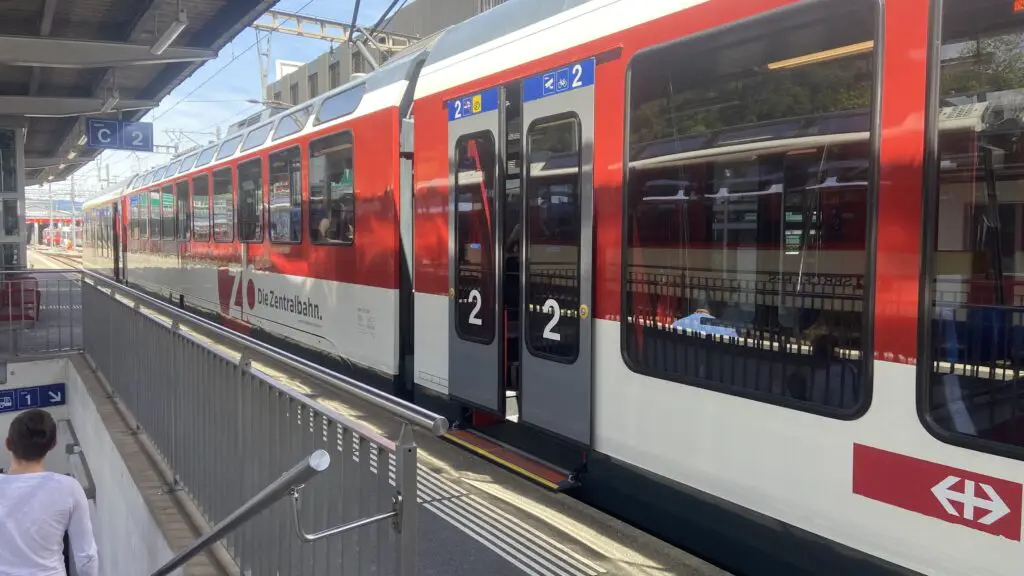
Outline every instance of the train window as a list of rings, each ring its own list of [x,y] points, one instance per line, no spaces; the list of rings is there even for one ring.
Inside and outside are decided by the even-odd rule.
[[[274,131],[273,139],[275,140],[286,137],[299,132],[305,127],[311,114],[311,106],[306,106],[297,110],[289,112],[281,117]]]
[[[494,136],[489,130],[463,136],[456,142],[455,153],[456,170],[454,179],[456,271],[455,275],[456,331],[461,339],[488,344],[493,341],[495,333],[495,243],[493,215],[495,211],[496,150]]]
[[[354,240],[355,215],[353,138],[352,133],[347,131],[316,140],[310,143],[309,180],[309,223],[312,242],[326,244],[351,244]]]
[[[302,191],[301,154],[299,146],[295,146],[269,155],[270,199],[269,215],[270,241],[276,243],[285,243],[302,242]]]
[[[162,239],[175,239],[175,197],[172,185],[169,184],[163,187],[162,192],[161,210],[162,216]]]
[[[243,163],[238,166],[238,187],[239,191],[238,206],[238,214],[239,237],[242,242],[259,243],[263,241],[263,198],[262,175],[262,161],[260,157]]]
[[[877,8],[876,0],[831,1],[804,3],[698,37],[664,45],[637,55],[630,63],[622,337],[623,354],[633,371],[836,417],[851,417],[867,404],[870,314],[865,308],[869,261],[867,249],[875,183],[873,145]]]
[[[210,238],[210,195],[209,176],[206,174],[200,174],[192,179],[192,198],[194,218],[193,223],[193,241],[208,242]]]
[[[139,223],[139,199],[138,195],[134,195],[129,198],[130,208],[130,230],[131,238],[135,239],[139,239],[139,234],[140,230]]]
[[[242,145],[241,150],[242,152],[250,150],[259,146],[266,142],[272,128],[272,124],[265,124],[265,125],[255,128],[248,133]]]
[[[237,150],[242,139],[242,135],[237,135],[223,142],[220,146],[215,159],[219,160],[226,158],[234,154]]]
[[[217,147],[213,146],[201,151],[196,161],[195,166],[197,168],[204,166],[210,163],[213,159]]]
[[[1020,201],[1024,186],[1024,134],[1020,115],[1024,92],[1024,13],[1015,10],[1012,2],[985,0],[945,0],[942,5],[940,47],[932,65],[937,66],[938,108],[932,109],[936,157],[931,161],[926,186],[927,200],[929,303],[920,369],[925,372],[922,412],[929,427],[950,441],[1019,458],[1024,457],[1024,405],[1018,399],[1024,391],[1024,206]]]
[[[163,179],[165,170],[166,170],[166,166],[162,166],[154,171],[154,175],[153,182],[158,182]]]
[[[142,192],[138,197],[139,201],[138,205],[139,209],[139,239],[149,239],[149,223],[148,219],[149,209],[148,192]]]
[[[149,191],[149,216],[150,224],[149,226],[150,238],[158,240],[162,238],[161,211],[161,194],[159,188]]]
[[[215,242],[232,242],[234,238],[234,218],[231,168],[224,168],[213,172],[213,233]]]
[[[333,120],[352,114],[358,107],[365,92],[365,84],[361,84],[352,88],[326,98],[322,102],[318,111],[314,125],[318,125]]]
[[[170,178],[176,174],[180,165],[180,160],[176,160],[167,166],[164,176],[166,178]]]
[[[580,284],[581,214],[580,201],[581,139],[579,118],[574,115],[565,114],[533,121],[526,134],[525,225],[525,341],[528,349],[534,355],[560,361],[574,362],[579,352],[579,324]]]
[[[186,156],[182,161],[178,173],[180,174],[189,171],[193,166],[199,154],[194,152],[193,154]]]
[[[191,210],[191,205],[189,195],[189,184],[187,180],[183,180],[176,184],[176,235],[177,239],[185,241],[189,240],[190,232]]]

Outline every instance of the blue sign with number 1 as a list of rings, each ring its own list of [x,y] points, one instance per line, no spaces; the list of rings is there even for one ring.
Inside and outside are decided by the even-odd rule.
[[[66,404],[66,385],[61,383],[34,387],[0,390],[0,413],[18,411],[36,408],[44,408]]]
[[[588,59],[529,78],[524,81],[523,94],[524,101],[532,101],[594,85],[595,79],[595,59]]]

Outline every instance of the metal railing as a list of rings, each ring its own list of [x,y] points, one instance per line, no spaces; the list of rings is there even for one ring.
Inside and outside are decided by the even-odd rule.
[[[90,272],[82,272],[81,293],[85,351],[175,474],[175,488],[188,492],[208,524],[217,526],[155,574],[166,574],[219,540],[244,574],[326,575],[331,574],[415,575],[418,506],[416,501],[417,453],[410,423],[440,436],[448,429],[447,419],[219,326]],[[278,369],[360,399],[405,421],[398,443],[322,405],[292,385],[275,379]],[[323,470],[311,473],[310,455],[324,451]],[[306,534],[302,525],[320,531]]]
[[[0,358],[5,359],[73,351],[82,349],[81,293],[78,287],[79,270],[27,270],[23,271],[0,271]]]

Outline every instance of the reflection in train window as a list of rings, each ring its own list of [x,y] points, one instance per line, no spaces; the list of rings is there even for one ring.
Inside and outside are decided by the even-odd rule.
[[[136,239],[140,239],[140,232],[141,228],[140,223],[140,210],[139,195],[134,195],[129,198],[130,208],[130,216],[131,238]]]
[[[192,179],[192,197],[194,217],[193,224],[193,241],[209,242],[210,238],[210,197],[209,176],[206,174],[200,174]]]
[[[495,219],[495,180],[496,162],[495,139],[490,131],[463,136],[457,141],[455,149],[455,243],[456,259],[455,266],[456,332],[461,339],[488,344],[493,341],[495,334]]]
[[[353,137],[351,132],[343,132],[313,141],[310,145],[309,178],[309,223],[312,242],[322,244],[351,244],[354,240],[355,214]]]
[[[257,158],[238,165],[238,214],[239,237],[242,242],[259,243],[263,242],[263,199],[262,176],[262,162],[261,158]]]
[[[159,189],[154,189],[149,192],[149,219],[150,223],[149,228],[151,239],[158,240],[162,237],[161,213],[160,209],[161,203],[160,199],[161,195]]]
[[[138,202],[139,228],[140,239],[149,239],[148,212],[148,193],[144,192],[137,196]]]
[[[177,218],[176,231],[176,238],[183,241],[188,241],[190,236],[191,210],[191,205],[189,195],[189,184],[187,180],[183,180],[176,184],[176,191],[177,203],[176,214]]]
[[[162,238],[170,240],[175,239],[175,197],[172,185],[168,184],[162,188],[161,206],[162,222]]]
[[[865,351],[869,327],[865,308],[868,227],[873,206],[872,105],[874,90],[876,1],[807,3],[698,38],[661,47],[637,56],[631,64],[622,337],[624,354],[634,371],[830,415],[851,414],[866,400]]]
[[[271,154],[269,158],[270,164],[270,241],[276,243],[296,243],[302,240],[302,224],[301,161],[300,148],[297,146]]]
[[[234,238],[234,205],[232,191],[232,176],[230,168],[224,168],[213,172],[213,191],[212,206],[214,242],[231,242]]]
[[[527,347],[533,355],[571,362],[577,358],[579,347],[580,263],[581,234],[580,227],[581,140],[579,119],[573,114],[537,120],[530,125],[526,137],[527,150],[525,190],[526,222],[525,334]]]
[[[929,371],[924,407],[933,425],[964,440],[981,440],[989,444],[1024,448],[1024,223],[1024,45],[1024,14],[1014,11],[1013,3],[988,0],[946,0],[943,5],[941,46],[938,66],[939,98],[936,123],[938,155],[928,192],[936,210],[931,215],[931,318],[928,357],[922,368]]]

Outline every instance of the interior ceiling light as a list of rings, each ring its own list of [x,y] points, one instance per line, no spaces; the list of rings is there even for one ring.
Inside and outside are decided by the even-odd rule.
[[[179,1],[179,8],[177,17],[163,34],[150,49],[150,52],[155,55],[161,55],[168,47],[181,33],[188,23],[186,12],[181,6]]]
[[[770,70],[775,70],[793,68],[801,66],[869,52],[873,49],[874,41],[867,41],[818,52],[804,55],[789,59],[769,63],[766,67]]]

